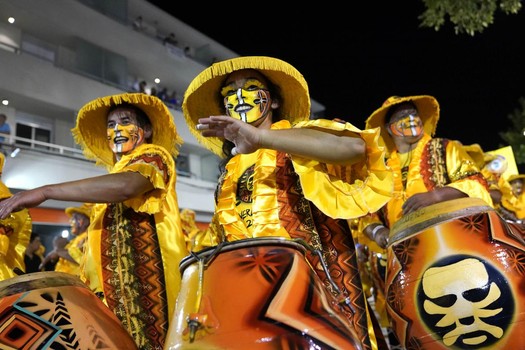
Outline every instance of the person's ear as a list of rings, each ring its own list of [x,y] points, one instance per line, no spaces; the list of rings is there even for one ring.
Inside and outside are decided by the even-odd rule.
[[[391,124],[385,124],[385,126],[384,126],[387,131],[387,132],[391,137],[392,135]]]
[[[153,131],[151,125],[148,124],[144,126],[144,136],[146,140],[147,140],[151,139]]]

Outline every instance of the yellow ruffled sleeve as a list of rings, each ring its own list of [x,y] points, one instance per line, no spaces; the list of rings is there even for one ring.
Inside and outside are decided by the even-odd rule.
[[[196,252],[208,247],[215,246],[224,240],[224,235],[222,227],[219,222],[217,213],[215,213],[212,218],[211,222],[206,230],[200,230],[194,231],[190,238],[190,246],[187,248],[191,251]]]
[[[487,202],[490,206],[494,207],[492,199],[490,195],[486,181],[480,170],[472,159],[465,151],[461,144],[456,141],[452,141],[448,143],[446,150],[446,160],[448,172],[448,176],[452,182],[446,185],[449,187],[455,188],[465,193],[470,197],[475,198],[479,198]]]
[[[153,214],[160,212],[164,201],[166,197],[166,190],[170,181],[170,178],[176,174],[169,174],[169,169],[175,169],[174,160],[172,156],[164,149],[153,144],[143,144],[135,149],[132,153],[123,157],[115,166],[110,173],[133,172],[137,172],[149,179],[154,187],[154,190],[141,196],[135,197],[124,202],[125,205],[138,212]],[[154,157],[158,157],[163,164],[158,164]]]
[[[299,176],[305,197],[312,202],[327,215],[334,218],[351,219],[360,217],[378,210],[392,198],[393,188],[393,173],[386,165],[384,147],[379,146],[380,128],[361,130],[349,123],[341,123],[323,119],[306,121],[298,123],[293,127],[312,128],[338,135],[342,135],[350,137],[358,137],[364,140],[366,144],[366,160],[350,166],[342,166],[326,164],[316,161],[296,156],[292,159],[294,168]]]
[[[25,250],[29,243],[32,227],[32,221],[28,209],[24,209],[13,213],[7,218],[0,221],[0,239],[2,247],[0,249],[0,280],[4,280],[18,275],[12,269],[17,268],[25,272],[25,265],[24,260]]]

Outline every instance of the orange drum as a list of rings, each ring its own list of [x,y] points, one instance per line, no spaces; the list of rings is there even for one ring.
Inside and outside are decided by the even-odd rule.
[[[355,331],[343,313],[334,297],[328,294],[325,287],[305,258],[307,249],[301,241],[275,238],[256,238],[228,243],[213,249],[207,249],[181,260],[182,286],[164,349],[355,349],[362,349]]]
[[[0,282],[0,348],[4,350],[49,349],[138,349],[131,337],[121,325],[116,317],[90,289],[75,276],[70,274],[57,272],[37,272],[14,277]]]
[[[525,247],[523,226],[510,225],[482,200],[473,198],[463,198],[433,205],[408,215],[392,227],[388,250],[386,279],[387,309],[393,329],[403,347],[409,350],[474,349],[525,349]]]

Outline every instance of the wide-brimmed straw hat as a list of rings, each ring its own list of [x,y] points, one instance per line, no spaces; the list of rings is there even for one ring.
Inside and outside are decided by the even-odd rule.
[[[516,180],[521,179],[523,181],[525,181],[525,174],[516,174],[509,176],[509,177],[507,181],[510,183]]]
[[[89,218],[90,218],[92,210],[94,204],[90,203],[85,203],[78,207],[69,207],[65,209],[65,213],[69,216],[67,217],[72,217],[73,214],[76,213],[82,214]]]
[[[481,170],[485,165],[485,154],[482,148],[479,144],[475,143],[476,144],[467,145],[463,145],[463,148],[474,161],[477,167]]]
[[[178,149],[183,142],[177,132],[171,113],[165,104],[157,97],[142,93],[126,93],[97,98],[83,106],[78,113],[76,126],[72,130],[75,140],[82,148],[86,158],[95,160],[97,164],[105,165],[108,168],[113,166],[115,162],[114,154],[109,146],[107,138],[107,117],[110,107],[121,104],[126,103],[132,104],[144,111],[148,117],[152,126],[152,143],[163,147],[176,158],[179,152]]]
[[[182,107],[184,116],[191,132],[201,144],[220,157],[224,157],[222,150],[223,139],[214,137],[203,137],[196,129],[197,119],[217,115],[225,115],[225,106],[220,103],[220,92],[222,85],[229,74],[242,69],[254,69],[262,73],[271,83],[279,88],[281,97],[280,106],[280,113],[284,119],[289,120],[292,125],[300,121],[308,120],[310,116],[310,98],[307,84],[301,73],[287,62],[275,58],[262,56],[249,56],[235,58],[215,63],[200,73],[190,84],[185,93]]]
[[[418,110],[418,114],[423,123],[424,131],[431,136],[433,136],[435,132],[439,118],[439,105],[436,99],[429,95],[417,95],[404,97],[396,96],[391,96],[383,103],[381,107],[376,110],[370,115],[366,121],[365,129],[372,128],[381,127],[381,136],[389,154],[395,147],[395,146],[385,126],[385,118],[388,111],[391,107],[406,102],[413,102]]]

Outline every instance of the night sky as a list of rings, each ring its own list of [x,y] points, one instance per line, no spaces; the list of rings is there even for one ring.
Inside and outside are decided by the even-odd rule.
[[[337,7],[305,6],[286,12],[277,5],[267,2],[237,3],[222,2],[210,6],[195,2],[186,9],[179,7],[174,11],[163,1],[149,1],[240,55],[265,55],[283,59],[296,67],[306,77],[312,98],[326,106],[326,118],[342,118],[363,129],[366,118],[390,96],[433,95],[440,102],[441,114],[436,136],[459,140],[465,144],[479,143],[486,152],[506,145],[497,133],[511,127],[507,116],[519,106],[518,98],[525,95],[525,43],[525,9],[515,15],[508,15],[498,12],[493,23],[483,33],[472,36],[465,34],[455,34],[452,23],[448,22],[438,31],[421,27],[418,16],[425,10],[421,1],[401,2],[350,2]]]

